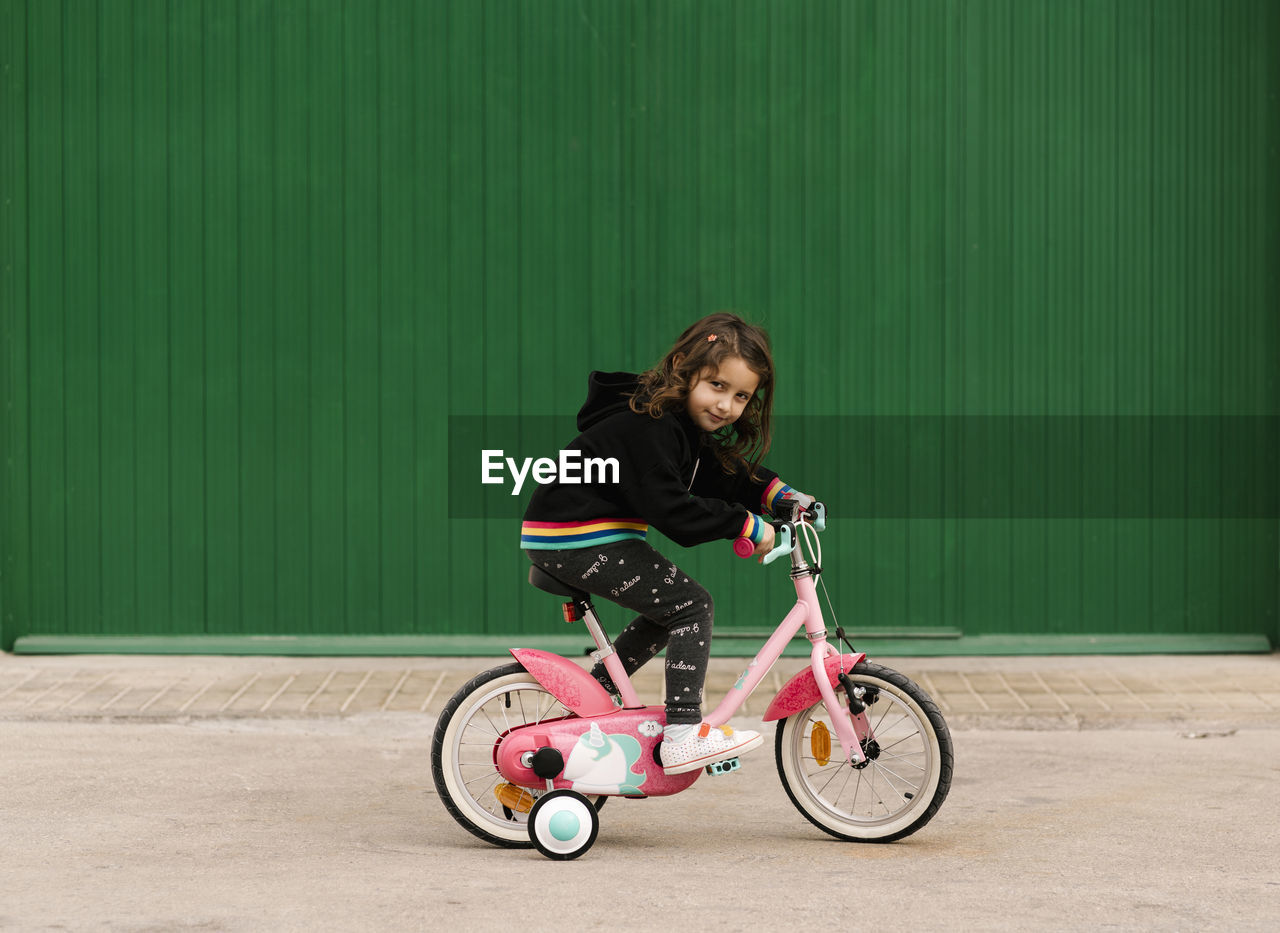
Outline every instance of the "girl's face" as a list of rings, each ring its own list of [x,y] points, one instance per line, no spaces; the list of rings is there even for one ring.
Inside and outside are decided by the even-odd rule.
[[[687,411],[694,422],[703,430],[713,432],[736,421],[741,415],[759,384],[759,377],[741,357],[725,358],[717,370],[705,369],[691,388],[686,401]]]

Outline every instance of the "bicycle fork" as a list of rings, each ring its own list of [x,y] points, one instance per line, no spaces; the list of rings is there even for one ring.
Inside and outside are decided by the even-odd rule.
[[[845,761],[855,768],[865,767],[868,760],[863,748],[875,738],[866,714],[866,706],[857,695],[847,673],[841,672],[839,678],[846,696],[846,703],[840,702],[826,674],[825,661],[829,654],[838,654],[826,641],[824,632],[820,635],[821,640],[814,643],[811,660],[814,677],[825,706],[832,720],[835,732],[844,754]]]
[[[864,751],[874,739],[863,703],[843,666],[839,668],[837,679],[846,695],[847,706],[838,699],[827,669],[827,658],[843,659],[841,653],[827,641],[827,632],[816,590],[815,575],[821,571],[810,568],[802,553],[797,551],[792,554],[792,577],[798,597],[795,609],[802,614],[806,635],[812,646],[810,662],[815,682],[833,724],[847,763],[856,768],[865,767],[868,759]]]

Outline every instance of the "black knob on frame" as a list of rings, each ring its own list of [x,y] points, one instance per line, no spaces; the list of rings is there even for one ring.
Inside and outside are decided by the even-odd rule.
[[[532,769],[537,776],[545,780],[554,778],[562,772],[564,767],[564,760],[562,755],[556,748],[544,747],[539,749],[532,755],[531,764]]]

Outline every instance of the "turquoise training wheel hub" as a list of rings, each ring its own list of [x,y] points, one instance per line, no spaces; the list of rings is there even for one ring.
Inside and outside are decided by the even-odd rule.
[[[581,821],[577,815],[567,810],[562,810],[551,817],[548,826],[548,830],[553,838],[562,842],[568,842],[574,839],[581,831]]]

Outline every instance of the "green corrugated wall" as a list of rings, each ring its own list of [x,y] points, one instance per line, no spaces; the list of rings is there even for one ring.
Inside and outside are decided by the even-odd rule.
[[[1278,192],[1280,6],[1270,0],[1047,0],[872,2],[557,2],[0,0],[0,312],[3,472],[0,639],[92,635],[495,635],[562,633],[554,601],[525,587],[514,519],[448,520],[448,415],[573,413],[588,370],[648,366],[693,317],[731,306],[772,329],[780,375],[778,460],[800,488],[834,487],[852,438],[788,429],[787,415],[893,418],[1071,418],[1280,416]],[[1280,517],[1265,514],[932,515],[841,520],[836,500],[826,575],[841,621],[850,629],[948,633],[978,650],[1006,637],[1028,651],[1116,639],[1280,638]],[[708,548],[673,554],[716,591],[720,628],[760,630],[786,607],[787,579]],[[1139,445],[1137,452],[1192,488],[1230,483],[1211,455]],[[993,487],[1019,482],[1019,461],[970,450]],[[1076,451],[1086,463],[1117,456],[1106,446]]]

